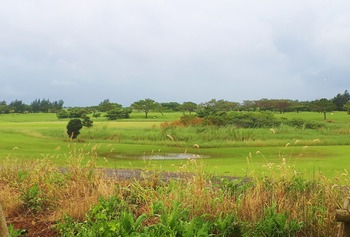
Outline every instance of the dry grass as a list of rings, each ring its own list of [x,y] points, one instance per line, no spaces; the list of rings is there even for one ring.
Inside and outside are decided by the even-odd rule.
[[[83,220],[88,210],[99,201],[100,197],[109,197],[116,194],[131,205],[136,216],[146,213],[151,213],[153,202],[162,201],[169,209],[175,201],[181,202],[183,207],[189,207],[191,217],[206,214],[208,219],[224,214],[234,214],[237,222],[247,231],[254,228],[255,224],[267,217],[265,210],[271,207],[276,207],[275,213],[288,212],[289,218],[303,223],[304,228],[300,236],[331,236],[337,233],[338,225],[334,219],[336,209],[340,207],[343,198],[350,193],[339,184],[347,181],[347,174],[342,175],[336,179],[329,180],[318,174],[311,180],[306,179],[291,167],[282,159],[281,164],[266,164],[264,172],[257,175],[253,169],[250,174],[250,181],[231,186],[226,185],[219,179],[215,180],[205,175],[199,162],[195,160],[189,160],[187,165],[180,166],[178,170],[187,174],[180,180],[161,181],[157,172],[142,180],[117,180],[106,177],[100,170],[96,169],[94,162],[96,147],[89,151],[75,150],[69,155],[71,162],[65,169],[60,169],[49,162],[50,158],[30,163],[16,161],[6,162],[2,167],[0,173],[0,200],[9,222],[16,223],[19,219],[31,216],[37,221],[45,220],[45,226],[49,223],[54,223],[67,215],[79,220]],[[36,187],[41,191],[30,196],[29,191]],[[148,219],[149,224],[155,223],[157,219]]]

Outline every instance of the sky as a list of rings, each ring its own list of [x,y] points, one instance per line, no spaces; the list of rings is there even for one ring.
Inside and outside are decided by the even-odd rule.
[[[36,99],[64,100],[66,106],[86,106],[97,105],[105,99],[127,106],[138,100],[150,98],[158,102],[181,102],[192,101],[198,104],[213,99],[240,102],[245,100],[272,99],[314,100],[322,98],[330,99],[350,88],[350,1],[345,0],[74,0],[0,0],[0,99],[9,102],[17,99],[29,104]]]

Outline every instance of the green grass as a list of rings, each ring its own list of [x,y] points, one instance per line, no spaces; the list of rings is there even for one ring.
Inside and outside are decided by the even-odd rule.
[[[183,113],[149,113],[149,119],[145,119],[143,112],[133,112],[128,120],[109,121],[102,117],[94,120],[94,126],[88,129],[83,127],[78,140],[72,143],[68,139],[66,133],[66,126],[69,120],[58,120],[55,114],[9,114],[0,116],[0,160],[22,159],[33,160],[45,158],[50,159],[55,163],[64,166],[67,162],[68,154],[76,149],[82,149],[89,153],[92,147],[97,147],[97,164],[102,167],[121,168],[145,168],[154,167],[158,169],[170,170],[174,171],[187,164],[188,160],[173,160],[145,161],[141,158],[152,154],[187,153],[199,154],[203,158],[198,161],[203,163],[204,170],[213,174],[242,176],[246,174],[248,169],[260,169],[268,163],[278,164],[284,159],[301,172],[311,175],[315,172],[323,172],[327,177],[343,172],[349,162],[350,142],[348,138],[350,134],[349,116],[344,112],[338,112],[328,115],[327,121],[323,121],[323,115],[311,112],[276,114],[276,116],[283,117],[288,119],[297,118],[325,123],[325,128],[316,130],[312,129],[298,129],[286,126],[282,126],[271,129],[239,129],[232,127],[221,128],[209,127],[194,127],[161,129],[160,124],[165,121],[172,121],[181,117]],[[194,148],[195,144],[199,145],[200,149]],[[169,139],[167,135],[171,135],[174,140]]]

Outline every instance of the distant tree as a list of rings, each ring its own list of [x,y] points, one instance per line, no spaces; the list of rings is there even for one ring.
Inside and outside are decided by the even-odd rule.
[[[260,111],[272,111],[274,107],[274,103],[273,100],[269,100],[269,99],[264,98],[256,101],[255,102]]]
[[[131,114],[132,110],[131,108],[118,108],[107,111],[106,117],[110,120],[115,120],[119,119],[128,118],[130,117],[130,112]]]
[[[40,112],[40,108],[41,110],[40,106],[41,102],[40,99],[37,99],[33,101],[30,105],[30,111],[34,113],[36,113]]]
[[[89,116],[84,116],[83,118],[82,125],[85,127],[89,128],[93,126],[93,122],[90,118]]]
[[[226,111],[224,112],[232,111],[236,109],[237,109],[240,104],[237,102],[233,102],[225,100],[221,100],[223,99],[216,101],[217,102],[213,105],[217,108],[218,111]]]
[[[62,119],[69,118],[69,114],[66,110],[62,110],[58,112],[57,111],[56,115],[58,119]]]
[[[309,102],[304,101],[300,101],[296,100],[295,101],[291,101],[291,104],[289,108],[290,111],[296,111],[298,114],[300,111],[304,111],[308,110],[309,106]]]
[[[344,109],[346,110],[349,115],[350,115],[350,101],[348,102],[344,105]]]
[[[49,112],[56,113],[63,109],[63,100],[51,102],[49,99],[35,99],[29,106],[29,111],[34,113],[38,113],[40,112],[47,113]]]
[[[342,94],[338,93],[332,100],[336,107],[336,110],[340,111],[344,110],[344,106],[349,100],[350,102],[350,95],[348,91],[346,89],[345,92]]]
[[[88,113],[89,115],[89,111],[87,109],[83,108],[73,107],[75,108],[69,108],[67,111],[69,115],[69,118],[84,118]]]
[[[26,111],[27,107],[26,103],[25,105],[21,100],[14,100],[16,101],[12,101],[9,105],[9,106],[13,112],[18,113],[24,113]]]
[[[244,100],[242,104],[241,105],[241,109],[245,111],[255,111],[257,109],[257,105],[255,101],[251,100]]]
[[[64,101],[62,100],[58,100],[60,101],[55,101],[51,103],[51,105],[50,112],[54,113],[58,113],[57,112],[63,109]]]
[[[100,103],[97,107],[97,109],[101,112],[105,112],[118,108],[122,108],[122,105],[118,104],[119,103],[114,103],[110,102],[110,100],[108,99],[106,99]]]
[[[83,126],[83,125],[80,119],[76,118],[75,119],[71,119],[68,123],[67,127],[67,133],[70,139],[75,139],[80,134],[80,130]]]
[[[0,104],[0,114],[5,114],[10,112],[10,109],[6,102],[7,101],[1,101]]]
[[[159,106],[159,104],[155,101],[151,99],[143,99],[145,100],[140,100],[133,103],[132,106],[133,108],[137,110],[142,111],[145,113],[145,117],[148,118],[148,113],[153,110],[157,110]]]
[[[198,106],[196,103],[192,102],[184,102],[181,107],[181,110],[184,112],[189,112],[190,115],[191,113],[196,111]]]
[[[197,112],[198,116],[203,118],[209,115],[214,115],[218,113],[233,111],[234,109],[238,108],[239,104],[240,103],[234,102],[232,102],[224,100],[219,100],[213,99],[209,101],[201,104],[199,104]]]
[[[179,111],[181,107],[181,106],[182,105],[177,102],[168,102],[164,103],[160,103],[161,107],[165,110],[170,111]]]
[[[326,116],[327,112],[331,112],[335,110],[336,108],[335,103],[334,105],[333,101],[323,98],[322,99],[313,101],[310,102],[310,110],[315,111],[321,113],[323,113],[324,116],[324,120],[328,119],[327,118]]]
[[[93,115],[91,115],[95,118],[99,118],[101,115],[102,114],[97,111],[95,109],[93,112]]]
[[[290,100],[284,99],[277,99],[279,100],[274,100],[272,104],[272,105],[275,109],[275,110],[279,111],[280,114],[284,113],[284,112],[290,108],[292,104]]]

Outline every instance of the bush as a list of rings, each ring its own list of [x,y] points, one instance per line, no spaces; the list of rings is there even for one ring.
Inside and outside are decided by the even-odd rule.
[[[243,128],[269,128],[279,126],[281,122],[271,113],[265,112],[258,113],[250,112],[241,112],[237,113],[231,114],[230,119],[230,123],[238,127]]]
[[[201,125],[203,123],[203,119],[198,117],[194,115],[185,115],[180,118],[181,123],[185,126],[194,126]]]
[[[303,128],[304,124],[305,124],[305,120],[301,119],[293,119],[289,120],[286,120],[286,125],[293,127],[299,128]]]

